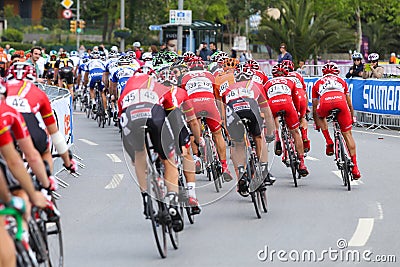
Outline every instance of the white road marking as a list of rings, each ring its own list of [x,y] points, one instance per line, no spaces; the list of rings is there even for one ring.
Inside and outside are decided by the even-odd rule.
[[[114,174],[112,179],[111,180],[105,187],[105,189],[114,189],[118,187],[124,176],[124,174]]]
[[[378,217],[379,220],[383,220],[383,211],[382,204],[380,202],[376,202],[379,216]]]
[[[112,161],[116,163],[118,162],[122,162],[120,158],[115,154],[106,154]]]
[[[374,219],[372,218],[360,218],[355,232],[354,233],[352,237],[348,243],[349,246],[364,246],[368,240],[371,234],[374,224]]]
[[[360,185],[365,183],[361,180],[352,180],[354,181],[350,181],[350,185],[355,186],[357,186]],[[342,182],[343,180],[341,175],[341,171],[337,170],[338,171],[332,171]]]
[[[98,144],[93,142],[86,139],[77,139],[83,142],[93,146],[97,146]]]
[[[374,135],[383,136],[389,137],[400,138],[400,136],[398,135],[385,134],[381,133],[371,132],[362,131],[354,130],[353,128],[352,132],[362,133]]]
[[[310,156],[307,155],[305,158],[307,160],[314,161],[318,161],[321,159],[314,158]]]

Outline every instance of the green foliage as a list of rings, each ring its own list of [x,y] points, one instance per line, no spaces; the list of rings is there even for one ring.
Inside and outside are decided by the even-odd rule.
[[[260,27],[260,38],[264,39],[265,43],[274,48],[278,49],[281,42],[287,43],[288,50],[292,55],[295,62],[301,59],[309,58],[311,55],[315,58],[323,52],[333,50],[340,46],[345,46],[352,43],[354,38],[351,30],[348,29],[346,24],[336,19],[336,15],[334,11],[327,8],[316,14],[312,3],[305,0],[291,0],[281,3],[280,9],[281,15],[279,19],[275,20],[271,18],[264,12],[262,21]]]
[[[13,5],[8,5],[4,6],[4,17],[7,21],[8,25],[8,27],[18,29],[22,29],[22,25],[23,25],[21,17],[18,15],[15,16],[14,14],[14,10]]]
[[[23,33],[17,29],[9,28],[8,29],[4,31],[2,35],[2,39],[3,41],[16,42],[22,42],[23,38]]]
[[[60,4],[61,0],[44,0],[42,6],[41,10],[42,14],[42,19],[41,24],[45,27],[51,30],[60,25],[61,21],[57,20],[58,21],[53,20],[58,17],[58,13],[59,15],[62,8]]]

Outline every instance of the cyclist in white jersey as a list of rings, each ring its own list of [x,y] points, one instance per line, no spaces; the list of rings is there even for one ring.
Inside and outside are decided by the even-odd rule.
[[[95,108],[95,102],[94,98],[95,96],[94,87],[97,82],[100,82],[100,86],[99,90],[101,90],[102,92],[103,103],[105,107],[104,107],[106,110],[106,98],[104,94],[103,90],[104,84],[103,86],[102,79],[103,73],[105,70],[105,66],[104,62],[100,59],[100,53],[97,51],[93,51],[91,54],[91,60],[86,64],[85,73],[84,84],[87,85],[89,84],[90,92],[90,96],[93,107],[94,110]]]

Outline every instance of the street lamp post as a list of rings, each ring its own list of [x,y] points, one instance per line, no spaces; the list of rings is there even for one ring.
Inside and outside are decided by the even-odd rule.
[[[120,11],[121,15],[120,17],[121,21],[121,26],[120,24],[121,29],[124,29],[125,27],[125,0],[121,0],[121,7]],[[125,51],[125,38],[121,38],[120,43],[120,50],[121,52]]]
[[[177,51],[178,55],[182,55],[182,47],[183,31],[183,27],[182,25],[178,25],[177,28]],[[183,10],[183,0],[178,0],[178,10]]]

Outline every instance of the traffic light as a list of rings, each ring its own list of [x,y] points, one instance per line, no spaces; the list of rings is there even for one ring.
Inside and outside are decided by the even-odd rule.
[[[77,29],[77,21],[75,20],[71,20],[70,23],[70,32],[75,33]]]
[[[85,27],[85,23],[87,23],[83,20],[80,20],[79,24],[79,28],[84,29]]]

